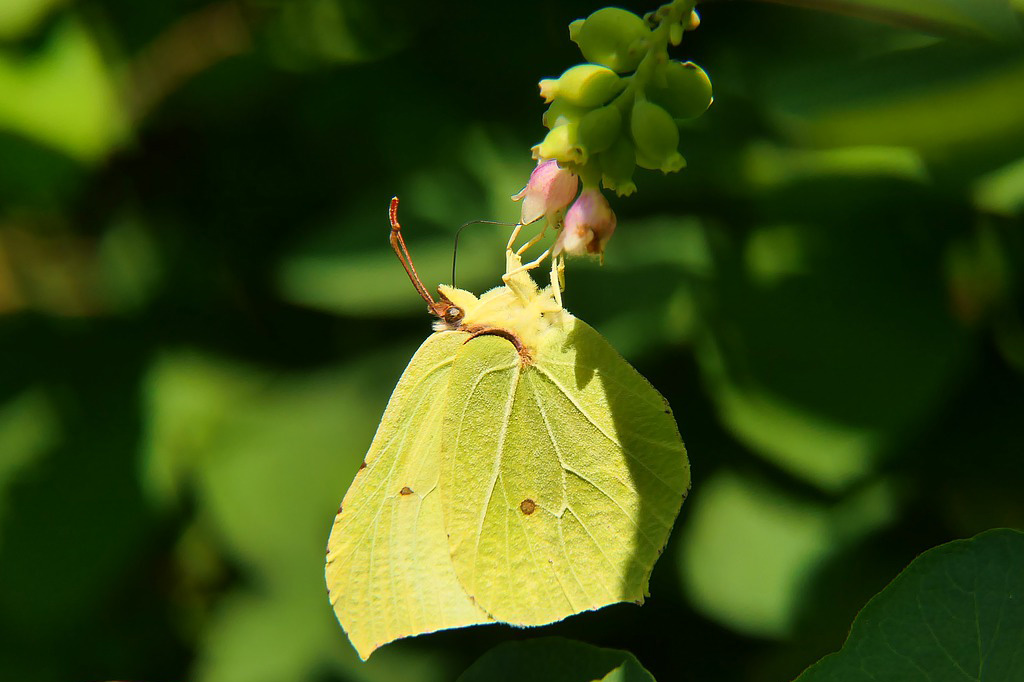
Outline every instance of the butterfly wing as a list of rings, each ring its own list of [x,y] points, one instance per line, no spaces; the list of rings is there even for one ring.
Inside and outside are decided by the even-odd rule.
[[[620,601],[643,601],[652,567],[664,546],[689,485],[689,464],[675,422],[664,398],[591,327],[567,315],[561,330],[548,335],[526,365],[510,341],[494,336],[476,337],[458,349],[445,407],[442,448],[442,495],[452,558],[458,578],[480,607],[497,620],[523,625],[539,625]]]
[[[336,516],[328,544],[326,575],[330,600],[341,623],[360,656],[365,660],[376,648],[401,637],[489,621],[489,617],[472,602],[455,576],[449,553],[438,484],[443,407],[454,360],[467,335],[459,332],[438,332],[429,337],[417,351],[396,386],[364,462],[351,485]]]

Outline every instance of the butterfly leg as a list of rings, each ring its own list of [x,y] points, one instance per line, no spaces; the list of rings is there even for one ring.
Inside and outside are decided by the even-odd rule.
[[[507,243],[506,248],[506,252],[511,252],[513,248],[513,244],[518,237],[523,226],[523,223],[517,223],[514,228]]]
[[[532,261],[522,265],[508,272],[503,276],[506,278],[511,277],[519,273],[531,270],[536,268],[549,256],[551,249],[549,248],[542,253],[539,257]]]
[[[562,309],[563,305],[562,302],[561,293],[564,288],[564,256],[557,256],[552,258],[550,276],[550,287],[557,309]]]
[[[542,253],[538,258],[526,264],[522,264],[518,255],[508,250],[508,268],[502,279],[506,286],[514,289],[518,288],[512,286],[512,282],[515,277],[521,273],[537,268],[550,253],[551,249],[549,248]]]
[[[516,255],[522,256],[524,253],[532,247],[544,237],[547,225],[545,225],[538,234],[525,243],[516,251]]]

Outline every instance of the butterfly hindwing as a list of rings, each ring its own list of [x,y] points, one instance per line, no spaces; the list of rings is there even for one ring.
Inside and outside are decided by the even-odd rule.
[[[685,450],[664,399],[594,329],[566,314],[561,328],[547,335],[526,360],[506,338],[484,335],[468,341],[457,353],[444,410],[441,484],[446,526],[456,575],[475,602],[496,620],[523,625],[538,625],[620,601],[642,601],[652,566],[663,548],[690,481]]]

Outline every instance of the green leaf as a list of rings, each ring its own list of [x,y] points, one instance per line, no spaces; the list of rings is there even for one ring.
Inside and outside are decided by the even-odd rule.
[[[797,497],[767,481],[726,468],[714,473],[697,488],[678,549],[677,564],[682,583],[693,606],[704,615],[738,632],[764,638],[785,638],[795,635],[808,586],[819,567],[846,547],[890,522],[895,515],[894,487],[881,482],[866,485],[832,506]]]
[[[526,680],[533,682],[595,682],[599,680],[609,682],[654,682],[654,677],[646,671],[630,652],[597,647],[592,645],[556,637],[504,643],[493,649],[479,659],[458,678],[457,682],[519,682]]]
[[[364,666],[344,642],[325,598],[321,575],[325,525],[337,507],[337,480],[349,477],[356,470],[388,391],[381,379],[394,369],[396,356],[384,348],[380,354],[355,356],[351,365],[285,374],[195,351],[168,352],[160,356],[146,376],[147,415],[141,474],[154,503],[165,507],[183,499],[194,499],[197,518],[191,540],[174,548],[174,570],[197,599],[208,579],[196,565],[204,561],[222,562],[235,567],[248,578],[219,593],[216,611],[207,618],[191,679],[203,682],[290,680],[310,679],[312,670],[330,670],[335,677],[362,682],[388,682],[405,678],[435,682],[452,679],[442,673],[439,659],[429,653],[388,652],[371,666]],[[202,557],[204,535],[214,558]]]
[[[973,188],[973,196],[975,205],[981,210],[1000,215],[1011,217],[1024,213],[1024,158],[1020,158],[978,179]]]
[[[1024,608],[1020,607],[1024,591],[1024,532],[997,528],[970,539],[951,542],[923,553],[885,589],[868,602],[853,623],[849,637],[840,652],[829,655],[803,673],[797,682],[843,681],[902,682],[913,680],[936,682],[973,680],[993,682],[1024,679]]]
[[[1020,27],[1015,20],[1013,8],[1008,0],[773,0],[779,3],[833,12],[880,22],[933,34],[979,37],[997,40],[1005,40],[1021,37]]]
[[[1018,50],[977,50],[947,41],[903,51],[895,51],[865,60],[854,60],[789,72],[767,86],[772,116],[784,134],[806,146],[827,148],[869,146],[910,148],[929,162],[956,154],[965,158],[984,157],[994,146],[1009,161],[1023,134],[1017,96],[1024,86],[1024,63]]]
[[[907,185],[900,191],[919,208],[901,215],[889,210],[885,223],[871,218],[884,207],[871,198],[872,182],[859,181],[860,194],[851,191],[853,180],[831,180],[797,186],[776,200],[802,202],[804,211],[814,204],[830,218],[827,231],[798,220],[756,227],[741,239],[715,240],[716,278],[697,284],[701,333],[695,335],[698,363],[723,422],[742,443],[786,471],[830,492],[839,492],[871,473],[885,449],[937,406],[937,400],[960,372],[971,339],[950,312],[939,269],[932,264],[942,258],[935,244],[920,244],[914,235],[939,216]],[[870,310],[877,324],[863,325],[864,310]],[[864,263],[871,263],[870,276],[865,276]],[[914,253],[912,261],[901,255]],[[893,388],[881,393],[878,386]]]
[[[62,0],[5,0],[0,6],[0,38],[8,40],[17,38],[31,30],[59,4]]]
[[[80,161],[89,162],[102,158],[126,136],[126,116],[120,103],[114,77],[103,58],[100,42],[80,20],[68,19],[58,26],[44,48],[29,60],[3,53],[0,59],[0,129],[13,132],[59,150]]]

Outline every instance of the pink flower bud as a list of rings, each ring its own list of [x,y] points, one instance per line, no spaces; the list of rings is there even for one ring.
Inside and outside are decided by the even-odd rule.
[[[565,209],[576,195],[579,181],[577,176],[569,170],[560,168],[555,160],[542,161],[532,172],[527,186],[511,198],[515,201],[523,200],[520,223],[526,225],[545,217],[552,223],[557,223],[559,216]]]
[[[609,204],[599,189],[591,188],[584,190],[569,209],[566,215],[563,229],[556,240],[554,247],[554,255],[564,252],[569,255],[602,254],[606,244],[614,232],[616,225],[616,217]]]

